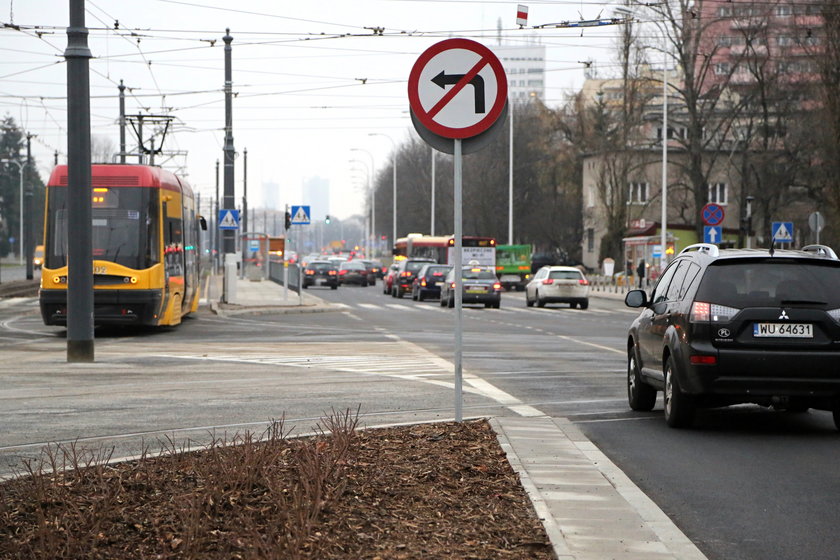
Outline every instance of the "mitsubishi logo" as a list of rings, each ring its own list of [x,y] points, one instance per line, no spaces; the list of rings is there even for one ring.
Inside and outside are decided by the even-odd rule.
[[[781,314],[778,318],[778,319],[783,320],[788,320],[790,319],[785,310],[783,310],[782,309]]]

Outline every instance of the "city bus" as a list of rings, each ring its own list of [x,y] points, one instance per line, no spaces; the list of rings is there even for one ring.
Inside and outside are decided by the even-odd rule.
[[[393,249],[394,258],[431,258],[440,264],[452,264],[454,260],[455,235],[437,236],[428,236],[420,234],[410,234],[406,237],[398,239]],[[469,263],[492,267],[496,265],[496,241],[494,237],[478,236],[462,236],[462,263],[465,265]]]
[[[155,166],[115,164],[92,165],[92,246],[94,297],[94,324],[169,326],[180,324],[181,318],[198,309],[200,289],[199,229],[206,229],[206,221],[197,212],[193,191],[187,182],[170,172]],[[73,242],[72,231],[68,231],[68,167],[62,164],[53,170],[46,188],[44,241],[45,251],[39,300],[42,318],[46,325],[67,325],[67,309],[68,245]]]

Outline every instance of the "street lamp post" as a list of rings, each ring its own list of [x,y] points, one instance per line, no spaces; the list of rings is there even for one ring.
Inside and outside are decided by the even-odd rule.
[[[393,148],[393,160],[392,164],[393,168],[393,206],[392,210],[393,214],[393,236],[391,241],[392,245],[396,243],[397,237],[397,147],[396,143],[389,135],[382,133],[369,133],[370,136],[382,136],[389,139]]]
[[[26,164],[12,159],[1,159],[0,163],[13,163],[17,165],[19,170],[20,186],[19,204],[20,208],[19,223],[19,237],[18,241],[19,249],[19,258],[20,264],[23,264],[24,254],[24,226],[23,197],[23,185],[24,181],[23,170]]]
[[[363,152],[367,154],[370,159],[369,189],[370,203],[370,229],[371,243],[373,243],[372,253],[375,253],[377,246],[376,239],[375,216],[375,192],[372,181],[375,168],[373,155],[367,150],[356,148],[352,148],[351,151]],[[370,254],[369,258],[373,258],[373,254]]]
[[[370,189],[372,172],[365,162],[357,159],[352,159],[349,163],[356,163],[360,164],[364,166],[368,185],[368,189]],[[366,257],[369,258],[371,257],[370,246],[370,232],[366,233],[365,251]],[[370,227],[370,222],[371,221],[367,220],[367,226]]]

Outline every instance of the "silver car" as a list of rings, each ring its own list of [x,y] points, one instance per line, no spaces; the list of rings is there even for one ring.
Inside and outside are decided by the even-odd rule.
[[[581,271],[575,267],[563,266],[545,266],[538,270],[532,279],[526,286],[526,306],[531,307],[536,303],[538,307],[544,307],[546,303],[569,303],[572,308],[577,307],[584,309],[588,309],[589,282]]]

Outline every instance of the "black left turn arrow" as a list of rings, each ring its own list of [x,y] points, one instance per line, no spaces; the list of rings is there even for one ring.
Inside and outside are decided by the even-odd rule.
[[[475,101],[475,113],[485,113],[484,81],[481,76],[475,75],[468,83],[474,87]],[[454,85],[464,78],[466,74],[451,74],[447,75],[444,70],[434,77],[431,81],[443,89],[448,85]]]

